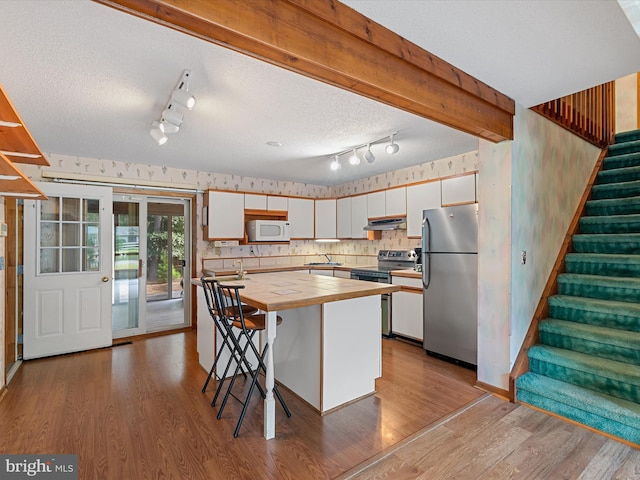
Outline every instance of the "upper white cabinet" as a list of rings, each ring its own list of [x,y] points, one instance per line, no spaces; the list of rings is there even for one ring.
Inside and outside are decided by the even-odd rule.
[[[428,209],[441,208],[442,203],[441,196],[441,190],[440,181],[435,181],[410,186],[406,188],[407,207],[407,237],[421,237],[422,211]]]
[[[244,207],[245,209],[262,210],[267,210],[267,195],[245,193],[245,202]]]
[[[391,189],[385,191],[385,216],[401,216],[407,214],[406,187],[400,187]]]
[[[217,191],[208,191],[206,200],[207,210],[207,225],[205,229],[205,234],[208,239],[244,239],[244,219],[245,197],[244,193],[225,192]]]
[[[337,238],[337,232],[336,199],[319,199],[315,201],[315,238]]]
[[[351,238],[358,239],[367,238],[368,236],[364,228],[368,223],[368,195],[359,195],[351,197]]]
[[[376,191],[378,192],[373,192],[366,195],[367,199],[367,210],[368,218],[373,218],[382,217],[386,216],[386,198],[385,191]]]
[[[288,211],[288,197],[284,196],[273,196],[269,195],[267,198],[267,210],[272,211]]]
[[[288,198],[283,196],[276,196],[257,194],[253,194],[245,193],[245,209],[257,210],[280,211],[288,211]]]
[[[474,203],[476,202],[476,183],[475,174],[461,176],[444,179],[441,181],[442,191],[442,198],[441,202],[442,206],[459,204]]]
[[[292,197],[288,199],[288,220],[290,224],[290,235],[291,239],[314,239],[314,200],[312,199]]]
[[[337,238],[348,239],[352,237],[352,201],[352,197],[345,197],[337,200],[336,208],[337,210]]]

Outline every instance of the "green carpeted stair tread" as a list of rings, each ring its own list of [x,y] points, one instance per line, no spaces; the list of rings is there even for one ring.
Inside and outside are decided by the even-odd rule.
[[[640,365],[640,332],[628,331],[558,319],[548,318],[539,323],[540,343],[559,348],[576,351],[631,364]]]
[[[617,183],[640,180],[640,160],[637,166],[627,166],[620,168],[616,168],[601,170],[597,175],[597,184],[602,184]]]
[[[640,213],[640,196],[635,196],[631,197],[595,200],[590,200],[586,202],[586,208],[587,214],[595,216],[600,215],[610,215],[631,214]]]
[[[572,236],[572,242],[574,251],[580,253],[599,253],[622,254],[640,254],[640,233],[628,233],[624,234],[576,234]]]
[[[640,140],[640,129],[630,130],[616,133],[614,139],[614,144],[618,144],[623,143],[630,141]]]
[[[623,168],[631,168],[640,165],[640,153],[630,153],[626,154],[623,154],[605,157],[603,160],[602,170],[613,170]]]
[[[584,216],[579,219],[580,232],[586,234],[595,234],[640,233],[640,214],[629,214],[625,215],[611,215],[589,216]]]
[[[548,298],[549,315],[554,318],[576,322],[638,332],[640,332],[640,304],[634,303],[581,297],[562,295],[554,295]]]
[[[530,372],[516,379],[517,395],[518,400],[570,419],[611,435],[636,444],[640,444],[640,404],[631,402]]]
[[[594,275],[603,275],[623,277],[640,277],[640,255],[616,254],[584,253],[570,253],[565,256],[565,266],[567,273],[572,273]]]
[[[583,297],[632,302],[640,302],[640,278],[622,277],[615,277],[567,273],[559,274],[557,279],[558,285],[558,293],[562,295],[578,296]]]
[[[640,140],[634,140],[628,141],[622,143],[618,143],[610,145],[608,151],[607,156],[616,156],[618,155],[632,153],[640,151]]]
[[[592,186],[591,191],[591,198],[595,200],[600,199],[623,198],[631,197],[640,195],[640,180],[638,181],[632,181],[613,183],[597,184]]]
[[[576,385],[640,404],[640,366],[592,356],[582,353],[539,344],[531,347],[528,352],[529,364],[530,371]]]

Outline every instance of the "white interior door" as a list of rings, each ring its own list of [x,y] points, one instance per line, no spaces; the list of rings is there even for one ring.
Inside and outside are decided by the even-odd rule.
[[[112,260],[112,189],[105,187],[39,183],[39,187],[50,199],[45,201],[25,200],[24,215],[24,358],[28,359],[109,346],[112,342],[111,319]]]

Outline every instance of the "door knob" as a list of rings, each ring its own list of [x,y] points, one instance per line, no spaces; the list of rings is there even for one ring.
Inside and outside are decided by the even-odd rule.
[[[105,276],[102,277],[102,282],[107,282],[109,281],[109,277]]]

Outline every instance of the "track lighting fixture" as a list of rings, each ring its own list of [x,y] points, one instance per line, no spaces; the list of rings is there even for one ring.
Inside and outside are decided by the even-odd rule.
[[[178,133],[184,118],[183,110],[192,110],[195,104],[195,97],[189,93],[189,82],[191,71],[185,69],[176,87],[172,93],[169,102],[163,111],[161,115],[160,121],[153,121],[150,136],[160,145],[166,143],[168,139],[167,134],[171,134]]]
[[[372,144],[368,144],[367,146],[367,150],[363,155],[364,159],[369,163],[373,163],[375,161],[375,157],[371,151],[370,146]]]
[[[341,166],[339,162],[339,158],[338,155],[335,155],[334,159],[331,163],[330,166],[331,170],[335,171],[341,168]]]
[[[162,123],[154,121],[152,124],[152,127],[149,133],[152,138],[159,144],[157,145],[162,145],[166,143],[168,139],[164,131],[164,127],[163,127]]]
[[[399,145],[395,143],[394,142],[394,135],[393,133],[390,137],[390,144],[388,145],[387,146],[385,150],[387,154],[394,154],[398,152],[399,150]]]
[[[394,136],[399,132],[393,132],[392,134],[378,139],[371,142],[356,146],[343,151],[336,154],[332,154],[333,161],[330,164],[330,168],[335,171],[341,167],[339,160],[339,157],[348,153],[351,152],[348,160],[350,165],[359,165],[361,161],[357,154],[357,150],[365,147],[367,148],[362,157],[366,162],[370,164],[375,162],[376,158],[371,149],[371,145],[377,144],[389,140],[390,143],[387,145],[385,150],[387,154],[396,154],[399,150],[399,145],[394,142]]]
[[[349,158],[349,163],[352,165],[358,165],[360,162],[360,160],[358,156],[357,155],[356,149],[353,149],[353,153],[352,154]]]

